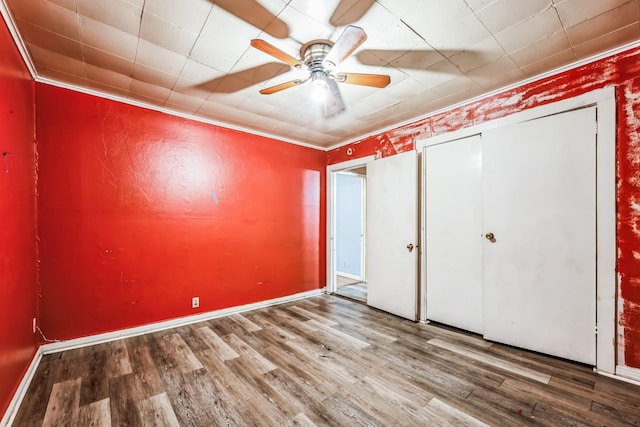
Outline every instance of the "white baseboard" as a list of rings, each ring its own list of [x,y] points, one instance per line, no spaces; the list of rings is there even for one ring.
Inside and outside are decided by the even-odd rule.
[[[35,374],[43,355],[41,346],[36,352],[12,399],[4,415],[0,421],[0,427],[6,427],[11,426],[17,414],[18,410],[27,391]]]
[[[619,365],[616,368],[616,377],[620,379],[624,380],[628,382],[631,382],[637,385],[640,385],[640,369]]]
[[[254,303],[193,315],[126,329],[74,339],[41,345],[42,354],[50,354],[112,341],[187,325],[216,318],[281,304],[293,301],[321,295],[325,293],[325,288],[319,288],[314,290]]]

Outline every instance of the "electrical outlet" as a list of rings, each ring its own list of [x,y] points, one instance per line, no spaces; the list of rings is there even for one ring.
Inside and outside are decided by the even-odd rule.
[[[199,297],[195,296],[197,297],[192,297],[192,308],[198,308],[200,304],[199,301]]]
[[[36,319],[35,316],[32,320],[32,331],[35,335],[36,332],[37,323],[36,325]]]

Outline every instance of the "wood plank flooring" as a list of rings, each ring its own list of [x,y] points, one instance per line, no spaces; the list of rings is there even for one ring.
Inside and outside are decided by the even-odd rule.
[[[640,426],[640,387],[593,374],[591,368],[482,340],[476,336],[436,325],[416,324],[339,297],[322,296],[132,338],[45,356],[17,415],[14,426],[295,426],[329,425],[334,426],[486,426],[552,425],[557,426]]]
[[[334,294],[349,298],[360,302],[367,303],[367,287],[365,283],[360,282],[356,282],[351,284],[346,285],[338,286]]]

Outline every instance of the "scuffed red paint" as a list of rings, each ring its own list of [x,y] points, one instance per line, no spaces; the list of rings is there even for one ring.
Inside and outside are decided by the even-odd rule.
[[[49,338],[70,339],[289,295],[321,288],[325,282],[324,216],[325,152],[209,125],[42,84],[36,84],[38,149],[40,158],[38,215],[42,289],[41,310],[43,330]],[[200,296],[200,308],[191,309],[192,296]]]
[[[618,244],[620,249],[619,254],[618,265],[620,280],[620,291],[624,306],[620,321],[624,328],[625,340],[625,361],[628,366],[640,367],[640,200],[640,77],[618,86],[618,133],[617,137],[618,149]]]
[[[618,361],[631,367],[640,368],[640,48],[635,48],[495,95],[448,111],[427,117],[408,124],[329,151],[326,156],[329,165],[360,157],[378,154],[386,156],[414,149],[417,140],[454,131],[539,106],[581,95],[591,91],[609,86],[616,86],[618,115],[617,122],[617,238],[618,256],[617,267],[620,278],[619,288],[623,306],[620,322],[624,329],[624,361]],[[353,155],[346,154],[349,148],[353,148]]]
[[[34,84],[6,26],[4,20],[0,19],[0,236],[0,421],[36,352],[38,345],[37,337],[32,331],[32,319],[37,316],[37,276],[35,172],[34,158]],[[6,156],[6,171],[2,153],[11,153]]]

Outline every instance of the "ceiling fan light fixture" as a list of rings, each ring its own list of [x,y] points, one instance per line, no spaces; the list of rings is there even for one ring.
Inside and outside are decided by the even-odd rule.
[[[311,81],[311,87],[312,99],[316,102],[320,103],[325,101],[327,96],[328,87],[326,79],[328,77],[326,72],[319,70],[312,72],[310,77]]]

